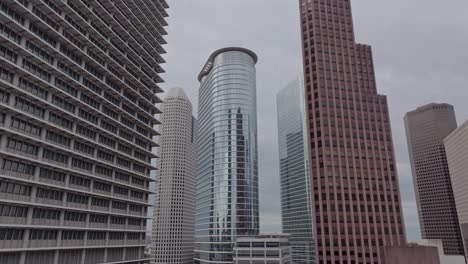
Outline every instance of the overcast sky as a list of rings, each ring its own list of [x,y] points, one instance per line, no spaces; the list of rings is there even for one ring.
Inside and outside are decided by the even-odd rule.
[[[354,20],[357,41],[372,45],[374,54],[379,93],[388,95],[401,187],[408,239],[419,239],[420,235],[403,123],[404,114],[420,105],[432,102],[445,102],[454,104],[459,122],[468,120],[468,0],[352,0]],[[260,189],[261,231],[281,231],[276,115],[275,94],[302,71],[298,3],[293,0],[170,0],[170,14],[165,58],[164,91],[174,86],[184,87],[196,110],[199,84],[196,77],[209,56],[214,50],[228,46],[242,46],[253,50],[258,54],[257,75]]]

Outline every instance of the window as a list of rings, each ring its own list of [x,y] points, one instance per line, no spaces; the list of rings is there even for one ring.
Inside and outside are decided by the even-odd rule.
[[[117,134],[117,127],[105,121],[101,121],[101,127],[110,132],[114,134]]]
[[[33,103],[29,100],[24,99],[20,97],[16,97],[15,103],[15,107],[19,108],[28,113],[32,114],[41,118],[43,118],[45,110],[41,107]]]
[[[86,221],[86,215],[85,213],[73,212],[65,212],[64,219],[66,221],[84,222]]]
[[[3,80],[11,83],[13,80],[14,74],[11,72],[1,67],[0,68],[0,79],[2,79]]]
[[[93,164],[89,162],[81,160],[82,159],[73,158],[72,161],[72,167],[77,168],[82,170],[91,171],[92,171]]]
[[[39,208],[35,208],[33,212],[33,218],[38,219],[44,219],[59,220],[60,218],[60,212],[59,210],[45,209]]]
[[[34,176],[35,168],[35,166],[17,161],[13,160],[5,159],[2,167],[3,171],[7,171],[12,173],[15,174],[20,174],[30,176]]]
[[[63,146],[70,147],[71,141],[71,139],[65,136],[54,132],[49,130],[50,131],[47,131],[46,139],[53,142]]]
[[[42,59],[52,65],[54,60],[54,58],[44,51],[35,45],[28,41],[26,43],[26,47],[29,51]]]
[[[137,172],[139,172],[145,174],[146,172],[146,168],[143,166],[139,166],[141,165],[134,164],[133,166],[133,170]]]
[[[69,102],[54,94],[52,97],[52,103],[60,108],[73,114],[74,114],[75,110],[75,105]]]
[[[85,78],[83,78],[83,84],[87,87],[93,91],[98,94],[101,94],[102,90],[96,85],[87,79]]]
[[[14,205],[0,204],[0,217],[18,217],[23,218],[27,217],[28,209],[27,207],[15,206]]]
[[[91,214],[90,215],[89,221],[95,223],[107,223],[108,219],[109,218],[105,215],[101,215]]]
[[[32,144],[10,138],[8,138],[7,147],[8,150],[15,152],[20,152],[34,156],[37,156],[38,151],[38,147]]]
[[[49,199],[54,200],[61,201],[63,196],[63,192],[59,191],[52,190],[48,189],[38,188],[37,190],[36,197],[45,199]]]
[[[59,182],[65,183],[65,180],[66,174],[62,172],[50,170],[49,169],[41,168],[40,171],[40,176],[41,178]]]
[[[132,148],[127,146],[123,144],[119,144],[118,149],[120,151],[125,153],[129,155],[132,155]]]
[[[88,199],[90,199],[86,196],[77,194],[69,193],[67,195],[67,202],[71,203],[86,204],[84,205],[88,204]]]
[[[74,149],[81,152],[91,155],[93,156],[95,148],[90,145],[76,141],[75,141],[74,145]]]
[[[81,75],[73,70],[69,67],[64,64],[65,63],[59,62],[58,64],[58,68],[65,74],[77,81],[81,81],[80,80]]]
[[[72,121],[64,117],[63,117],[51,112],[49,115],[49,121],[50,121],[55,124],[69,130],[72,130]]]
[[[67,165],[68,163],[68,156],[64,154],[47,149],[44,149],[43,154],[43,158],[46,159],[51,160],[56,162],[61,163],[64,165]]]
[[[88,232],[88,236],[87,239],[90,240],[105,240],[106,238],[106,232]]]
[[[76,130],[77,133],[81,135],[90,139],[95,140],[96,136],[96,132],[93,130],[89,128],[79,125],[77,125]]]
[[[125,182],[129,182],[129,180],[130,176],[127,174],[116,171],[115,175],[115,179]]]
[[[90,180],[88,179],[77,176],[70,175],[70,180],[69,180],[71,185],[76,185],[88,188],[90,187]]]
[[[7,47],[0,46],[0,56],[3,57],[8,60],[14,63],[16,63],[17,57],[16,53],[12,52],[11,50],[6,48]]]
[[[98,122],[98,117],[82,109],[79,109],[79,111],[78,115],[82,118],[89,121],[90,122],[94,124],[97,124]]]
[[[131,166],[131,162],[129,160],[118,157],[117,158],[117,164],[122,166],[125,167],[130,168]]]
[[[23,64],[22,67],[26,70],[40,78],[48,82],[50,81],[51,77],[51,76],[47,71],[43,70],[43,68],[38,66],[31,62],[27,60],[23,60]]]
[[[10,94],[8,92],[1,90],[0,91],[0,101],[5,103],[8,104],[9,102]]]
[[[125,210],[126,210],[127,206],[126,203],[115,201],[113,201],[112,204],[112,208],[116,209]]]
[[[111,186],[112,185],[108,184],[102,182],[96,181],[94,183],[94,188],[95,190],[99,190],[107,192],[110,192],[111,190]]]
[[[108,208],[109,206],[109,200],[99,198],[95,198],[93,197],[91,201],[92,206],[95,206]]]
[[[84,238],[84,231],[70,231],[64,230],[66,231],[62,231],[62,240],[83,240]]]
[[[118,121],[119,120],[119,116],[116,112],[105,106],[103,106],[102,111],[103,113],[112,118]]]
[[[87,95],[83,93],[81,93],[81,100],[90,106],[94,108],[99,110],[100,104],[98,102]]]
[[[0,34],[1,34],[7,38],[19,44],[21,40],[20,34],[19,36],[15,31],[14,31],[6,25],[4,24],[0,24]]]
[[[116,217],[112,216],[111,219],[111,224],[120,225],[125,225],[125,218],[123,217]]]
[[[5,240],[23,240],[24,231],[21,229],[2,228],[0,228],[0,241]]]
[[[114,155],[111,154],[107,152],[100,150],[98,150],[97,155],[98,158],[104,160],[111,162],[113,162],[114,158]]]
[[[112,176],[113,170],[108,168],[97,165],[96,164],[96,168],[95,170],[96,174],[111,178]]]
[[[65,92],[73,96],[73,97],[77,97],[78,93],[78,91],[70,85],[63,81],[59,78],[56,77],[55,80],[55,86]]]
[[[116,142],[113,140],[105,136],[101,135],[99,137],[99,142],[104,144],[110,147],[115,148]]]
[[[12,117],[10,127],[16,130],[32,136],[40,136],[42,131],[41,127],[32,123],[33,122],[26,121],[22,119],[16,117]]]
[[[30,231],[29,239],[32,240],[56,240],[57,238],[57,233],[59,233],[55,230],[34,230],[34,229]]]
[[[24,90],[29,92],[45,100],[46,99],[48,94],[47,90],[43,88],[38,85],[31,82],[23,78],[20,78],[19,81],[19,87]]]
[[[127,188],[117,187],[119,186],[114,186],[114,193],[117,194],[125,196],[127,196],[129,191]]]

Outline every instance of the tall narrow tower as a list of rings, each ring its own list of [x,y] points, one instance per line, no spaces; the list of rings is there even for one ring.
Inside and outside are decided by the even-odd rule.
[[[233,247],[237,237],[256,235],[259,231],[258,179],[256,97],[256,74],[255,65],[258,57],[252,51],[241,48],[224,48],[213,53],[208,60],[199,76],[201,84],[199,94],[199,129],[197,183],[197,203],[196,226],[195,263],[233,263]]]
[[[386,97],[377,93],[372,56],[371,47],[363,44],[356,44],[354,34],[350,0],[299,0],[300,6],[307,121],[314,227],[317,263],[381,263],[382,247],[390,245],[404,245],[405,236],[396,166]]]
[[[312,208],[309,167],[305,109],[303,79],[299,78],[277,93],[278,136],[280,168],[281,192],[282,222],[283,232],[290,235],[289,239],[291,247],[292,262],[295,264],[310,264],[315,263],[314,242],[312,216]]]
[[[411,164],[422,237],[424,239],[442,239],[444,250],[445,255],[464,255],[464,251],[453,190],[444,143],[444,139],[454,131],[457,127],[454,109],[452,105],[446,104],[437,104],[433,103],[418,108],[406,114],[405,119],[405,124],[408,147]]]
[[[195,214],[196,162],[197,126],[196,121],[192,114],[192,105],[182,88],[173,88],[168,93],[162,107],[160,132],[159,165],[160,170],[157,174],[156,181],[156,192],[152,240],[152,263],[159,264],[193,264],[193,253]]]

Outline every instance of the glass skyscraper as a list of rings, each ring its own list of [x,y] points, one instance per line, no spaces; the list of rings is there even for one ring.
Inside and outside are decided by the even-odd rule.
[[[292,251],[292,259],[294,264],[303,264],[314,263],[314,240],[312,228],[312,211],[310,185],[310,178],[308,166],[308,157],[306,127],[305,101],[304,94],[303,82],[302,78],[298,78],[282,90],[277,95],[278,132],[280,167],[281,197],[283,232],[291,235],[290,238],[290,243]]]
[[[195,259],[194,263],[232,263],[233,255],[233,246],[237,237],[256,235],[259,231],[257,139],[256,94],[256,74],[255,65],[257,61],[257,55],[249,50],[241,48],[224,48],[213,53],[210,57],[199,75],[199,80],[201,84],[199,92],[199,127],[197,187],[197,201]]]

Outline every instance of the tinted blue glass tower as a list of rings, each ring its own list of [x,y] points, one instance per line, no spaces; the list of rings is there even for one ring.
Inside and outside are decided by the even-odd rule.
[[[308,166],[308,157],[306,127],[305,100],[304,95],[303,80],[300,78],[292,82],[277,94],[278,134],[280,169],[281,191],[282,218],[283,230],[284,233],[290,234],[291,255],[294,264],[308,264],[315,263],[314,246],[314,240],[312,226],[312,211],[310,188],[310,176]]]
[[[259,229],[257,138],[256,93],[256,74],[255,65],[257,61],[257,55],[249,50],[241,48],[224,48],[213,53],[210,57],[199,75],[199,80],[201,84],[199,92],[199,129],[197,183],[196,245],[194,263],[198,264],[207,263],[232,263],[233,247],[237,237],[258,235]]]

